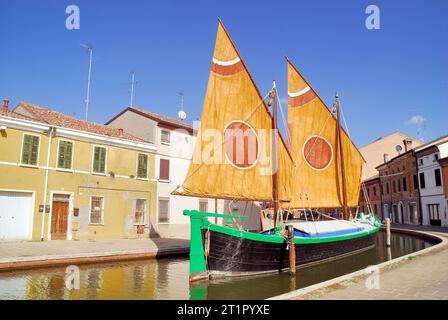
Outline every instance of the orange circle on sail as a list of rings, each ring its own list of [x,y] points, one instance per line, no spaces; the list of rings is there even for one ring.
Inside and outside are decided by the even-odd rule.
[[[303,148],[303,156],[305,160],[309,166],[316,170],[323,170],[328,167],[331,162],[333,155],[332,147],[327,140],[322,137],[318,136],[310,136],[305,142]]]
[[[228,123],[224,130],[225,154],[229,163],[240,169],[248,169],[254,166],[258,159],[259,148],[258,143],[258,138],[253,128],[245,122],[240,120],[236,120]]]

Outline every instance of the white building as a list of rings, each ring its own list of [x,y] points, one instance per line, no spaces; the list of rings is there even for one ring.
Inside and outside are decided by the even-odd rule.
[[[443,181],[442,168],[438,160],[448,156],[448,135],[435,140],[419,147],[414,150],[417,158],[419,186],[421,201],[423,225],[435,225],[448,226],[448,210],[445,199]]]
[[[151,221],[153,227],[161,237],[189,238],[189,218],[183,215],[184,209],[223,213],[230,213],[250,216],[250,219],[243,219],[242,228],[249,230],[258,230],[260,226],[260,207],[254,203],[238,202],[192,197],[179,196],[170,194],[181,185],[186,177],[196,141],[196,132],[191,125],[183,121],[177,120],[134,107],[128,107],[106,123],[106,125],[117,128],[121,128],[133,135],[156,145],[157,149],[155,165],[155,175],[158,181],[157,186],[157,210],[156,221]]]

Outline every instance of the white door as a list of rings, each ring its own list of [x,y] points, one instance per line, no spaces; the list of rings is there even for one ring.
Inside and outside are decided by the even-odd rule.
[[[32,193],[5,191],[0,191],[0,240],[30,240],[32,237],[32,225],[33,203],[33,198]]]

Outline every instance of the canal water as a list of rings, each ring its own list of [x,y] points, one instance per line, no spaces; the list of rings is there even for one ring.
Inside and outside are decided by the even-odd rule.
[[[402,234],[392,234],[392,245],[390,249],[385,246],[385,232],[379,232],[376,247],[372,249],[356,255],[316,266],[299,269],[294,279],[286,272],[275,274],[238,278],[229,278],[202,282],[190,284],[188,280],[189,263],[188,258],[131,261],[127,262],[84,265],[79,267],[80,288],[68,290],[65,285],[65,268],[30,270],[4,273],[0,273],[0,299],[159,299],[263,299],[321,282],[376,264],[426,248],[433,244],[419,238]]]

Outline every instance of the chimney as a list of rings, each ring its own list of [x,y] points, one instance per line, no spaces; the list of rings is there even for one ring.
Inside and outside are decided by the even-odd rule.
[[[412,140],[406,139],[404,139],[403,142],[405,148],[405,152],[409,151],[408,150],[408,146],[411,146],[412,144]]]
[[[120,137],[124,137],[124,132],[123,128],[119,128],[118,131],[118,133]]]
[[[3,112],[7,113],[8,111],[9,105],[9,101],[8,99],[4,99],[3,102]]]
[[[383,155],[384,163],[387,163],[389,161],[388,156],[388,154],[386,153],[384,154]]]

